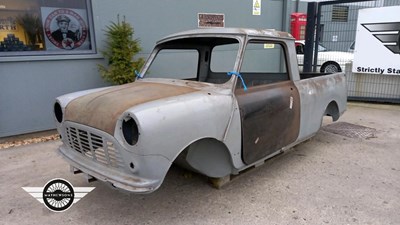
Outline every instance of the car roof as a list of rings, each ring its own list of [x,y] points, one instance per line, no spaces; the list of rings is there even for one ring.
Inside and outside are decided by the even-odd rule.
[[[272,29],[263,29],[241,28],[206,28],[202,29],[195,29],[176,33],[165,37],[156,43],[159,44],[165,42],[182,38],[191,37],[214,36],[219,36],[217,35],[226,36],[240,36],[263,37],[273,37],[289,39],[293,39],[293,37],[290,33],[279,31]]]

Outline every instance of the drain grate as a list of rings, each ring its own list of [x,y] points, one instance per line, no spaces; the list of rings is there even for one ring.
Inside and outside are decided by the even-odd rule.
[[[340,135],[351,138],[362,138],[367,139],[372,138],[376,138],[376,129],[363,126],[359,125],[357,125],[345,122],[339,122],[331,124],[322,127],[322,130],[332,133]]]

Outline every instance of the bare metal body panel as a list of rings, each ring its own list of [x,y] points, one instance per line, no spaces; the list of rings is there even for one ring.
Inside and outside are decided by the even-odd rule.
[[[158,83],[140,82],[125,84],[126,85],[117,86],[101,91],[89,94],[76,99],[69,104],[65,113],[65,120],[72,121],[90,126],[107,132],[112,135],[114,132],[115,126],[115,122],[123,112],[132,107],[146,102],[153,101],[158,99],[172,97],[196,91],[194,88]]]
[[[347,94],[346,83],[344,73],[339,73],[330,75],[301,80],[295,82],[300,95],[301,103],[301,122],[299,135],[296,141],[300,141],[308,138],[316,133],[320,128],[322,124],[322,115],[325,115],[325,111],[331,102],[336,102],[338,109],[338,117],[343,114],[346,109],[347,99]]]
[[[165,45],[171,46],[179,44],[184,47],[185,40],[200,37],[231,38],[239,41],[239,51],[233,71],[239,71],[244,52],[246,41],[253,39],[279,41],[285,45],[289,81],[251,87],[246,92],[242,89],[236,89],[237,77],[233,76],[222,84],[184,80],[148,78],[138,79],[135,83],[114,87],[85,91],[62,96],[56,99],[65,115],[61,123],[56,122],[64,144],[60,147],[59,152],[74,168],[117,187],[134,192],[146,193],[154,191],[159,187],[173,162],[181,162],[193,170],[211,177],[221,177],[237,173],[249,167],[254,166],[312,136],[319,130],[323,115],[329,115],[336,119],[346,110],[346,89],[344,75],[341,73],[300,80],[295,50],[294,41],[289,34],[272,30],[238,29],[225,28],[188,31],[169,36],[159,41],[155,49]],[[134,119],[139,132],[137,144],[129,145],[124,138],[122,125],[127,117]],[[152,52],[142,71],[143,75],[156,56],[156,52]]]

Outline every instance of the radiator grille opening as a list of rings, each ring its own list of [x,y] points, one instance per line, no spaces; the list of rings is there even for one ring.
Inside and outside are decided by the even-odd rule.
[[[73,150],[78,152],[84,156],[104,165],[113,167],[118,168],[123,168],[123,161],[120,155],[117,150],[114,146],[113,142],[104,137],[85,130],[70,126],[66,126],[66,133],[69,147]]]

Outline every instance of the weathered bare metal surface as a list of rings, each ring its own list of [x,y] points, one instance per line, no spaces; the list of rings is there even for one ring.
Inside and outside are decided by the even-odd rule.
[[[166,37],[156,43],[159,44],[172,40],[179,38],[188,37],[188,36],[193,37],[199,35],[205,36],[206,35],[214,35],[216,36],[221,35],[240,36],[238,35],[245,36],[254,36],[278,38],[288,38],[292,39],[293,37],[292,35],[286,32],[279,31],[272,29],[259,29],[239,28],[210,28],[206,29],[198,29],[186,31],[174,34]]]
[[[146,102],[153,101],[158,99],[190,93],[196,91],[195,89],[187,87],[156,83],[141,82],[137,82],[119,86],[98,92],[83,96],[70,102],[66,108],[65,116],[65,120],[87,125],[104,131],[112,135],[114,134],[116,121],[124,111],[136,105]]]
[[[376,134],[377,132],[375,128],[371,128],[364,126],[349,123],[345,122],[335,122],[337,123],[330,124],[322,127],[322,130],[332,133],[341,135],[346,137],[353,138],[364,138],[362,139],[377,138]]]
[[[171,161],[160,155],[143,156],[135,153],[126,151],[117,140],[115,140],[114,136],[100,130],[84,125],[67,121],[64,124],[64,128],[73,127],[80,131],[79,133],[90,133],[102,138],[102,142],[106,143],[110,142],[118,153],[122,162],[117,166],[111,166],[104,163],[98,163],[100,159],[94,160],[90,157],[83,156],[82,153],[86,148],[81,141],[68,138],[67,130],[65,129],[61,130],[62,137],[65,144],[59,148],[59,152],[70,165],[86,174],[94,177],[99,180],[110,182],[117,187],[134,192],[139,192],[144,193],[153,191],[160,186],[164,175],[164,171],[171,165]],[[89,147],[92,151],[97,152],[99,145],[90,140],[86,139],[86,143],[90,141]],[[130,163],[134,163],[135,167],[134,169],[130,168]],[[76,139],[84,139],[86,138],[77,136]],[[73,149],[68,145],[76,145]],[[81,149],[81,152],[76,150]]]
[[[63,138],[64,144],[59,150],[74,168],[100,180],[110,182],[120,188],[135,192],[152,192],[160,186],[171,165],[182,152],[189,151],[183,158],[191,168],[210,177],[224,177],[230,174],[237,174],[251,167],[258,165],[314,135],[320,128],[323,116],[328,114],[337,118],[346,110],[346,90],[344,74],[336,74],[300,80],[293,38],[288,33],[271,30],[241,29],[224,28],[226,29],[206,29],[183,32],[162,39],[151,54],[141,72],[145,74],[161,48],[196,48],[201,56],[209,54],[212,44],[205,42],[196,42],[198,38],[207,37],[227,39],[236,39],[240,45],[232,71],[240,71],[247,42],[254,39],[264,41],[278,41],[285,46],[288,73],[290,80],[267,84],[265,80],[260,81],[259,86],[250,86],[246,92],[242,89],[236,89],[237,76],[233,76],[223,84],[201,82],[205,79],[185,80],[150,78],[137,79],[135,83],[120,86],[74,93],[56,98],[64,113],[64,120],[56,125]],[[71,144],[78,144],[76,137],[65,139],[67,126],[77,127],[74,136],[91,133],[108,140],[120,155],[122,160],[118,167],[111,167],[106,164],[97,163],[71,148]],[[122,128],[123,120],[128,117],[134,119],[137,124],[139,137],[137,143],[131,145],[124,138]],[[208,77],[210,63],[203,56],[199,60],[200,75]],[[89,143],[90,151],[95,152],[97,145],[85,140],[79,144]]]
[[[317,132],[320,129],[325,110],[330,102],[335,102],[338,107],[338,112],[340,116],[346,109],[347,98],[346,91],[346,84],[344,74],[335,74],[300,80],[295,82],[299,92],[301,101],[301,122],[298,140],[302,140],[311,136]]]

